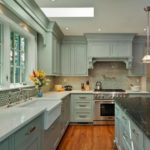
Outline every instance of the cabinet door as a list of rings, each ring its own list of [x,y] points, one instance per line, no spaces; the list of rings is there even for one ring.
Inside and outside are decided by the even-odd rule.
[[[106,58],[111,56],[110,53],[111,46],[110,43],[106,42],[102,42],[98,43],[99,42],[92,42],[94,43],[90,43],[88,46],[88,57],[95,57],[95,58],[99,57]]]
[[[65,97],[62,101],[62,105],[61,120],[61,134],[63,135],[69,123],[70,117],[70,96]]]
[[[87,67],[87,54],[86,45],[80,44],[76,45],[75,46],[75,60],[74,65],[75,63],[74,67],[75,65],[75,69],[74,72],[75,70],[74,74],[77,75],[87,75],[87,70],[88,72]]]
[[[132,46],[131,43],[126,42],[128,43],[122,42],[118,41],[120,42],[114,42],[112,43],[111,52],[111,57],[120,58],[121,57],[126,58],[127,56],[127,58],[132,56],[132,48],[131,50]]]
[[[51,37],[53,38],[52,43],[52,45],[53,49],[52,47],[53,54],[52,61],[53,59],[52,63],[53,62],[52,68],[53,74],[57,75],[60,74],[60,45],[58,40],[57,40],[55,36]]]
[[[150,141],[145,135],[144,138],[144,143],[143,147],[144,145],[144,150],[149,150],[150,148]]]
[[[63,44],[61,48],[61,74],[64,75],[70,75],[71,73],[71,45],[69,44]]]
[[[42,148],[43,129],[43,118],[44,117],[40,116],[28,124],[24,127],[19,130],[14,134],[15,142],[15,150],[41,150]]]
[[[133,43],[133,59],[132,63],[133,61],[132,65],[132,69],[129,71],[129,75],[136,76],[143,76],[144,74],[145,67],[143,63],[142,64],[142,59],[144,55],[144,47],[145,49],[144,43]]]
[[[0,143],[0,150],[9,150],[9,140],[7,139],[1,142]]]
[[[61,132],[60,117],[58,117],[55,122],[50,126],[52,127],[49,127],[49,129],[45,131],[44,136],[44,150],[56,150],[57,145],[58,146],[60,139]]]

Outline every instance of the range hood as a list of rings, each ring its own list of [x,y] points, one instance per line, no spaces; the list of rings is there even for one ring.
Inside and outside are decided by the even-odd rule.
[[[121,62],[125,63],[126,67],[126,69],[131,69],[132,67],[132,58],[97,58],[92,57],[88,58],[88,69],[94,69],[94,64],[97,62]]]
[[[97,33],[93,34],[88,33],[90,34],[85,34],[88,43],[87,46],[88,64],[88,68],[91,69],[93,69],[94,63],[97,62],[114,62],[123,62],[126,64],[126,68],[129,69],[131,69],[132,65],[132,42],[135,35],[136,34],[126,34],[128,33],[122,34],[113,34]]]

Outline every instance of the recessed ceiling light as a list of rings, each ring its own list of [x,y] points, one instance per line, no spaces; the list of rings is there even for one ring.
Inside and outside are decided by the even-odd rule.
[[[147,31],[147,28],[145,26],[144,31]]]
[[[53,2],[56,0],[51,0]]]
[[[94,17],[94,8],[92,7],[82,7],[84,8],[80,7],[79,8],[77,7],[70,8],[66,7],[68,8],[41,8],[41,9],[47,17]]]
[[[69,30],[69,27],[65,27],[65,30]]]

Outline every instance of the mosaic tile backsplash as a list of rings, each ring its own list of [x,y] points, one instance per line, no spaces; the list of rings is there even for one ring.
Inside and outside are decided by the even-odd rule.
[[[7,104],[9,100],[9,98],[11,103],[12,103],[22,100],[26,99],[30,97],[36,96],[37,94],[37,89],[34,88],[34,87],[31,87],[27,88],[23,88],[20,90],[21,89],[8,90],[4,91],[0,91],[0,106],[3,106]],[[50,80],[49,84],[44,86],[43,88],[42,86],[42,91],[45,92],[50,91],[48,90],[53,90],[54,81],[53,77],[49,77],[48,75],[49,80]]]
[[[81,83],[86,83],[87,80],[89,80],[91,89],[92,91],[95,87],[95,83],[98,81],[101,81],[102,83],[102,88],[121,88],[127,90],[131,89],[130,88],[130,84],[136,85],[140,85],[141,83],[141,78],[139,77],[128,77],[128,71],[126,68],[124,63],[118,62],[102,62],[98,63],[95,63],[94,65],[94,69],[90,70],[89,71],[89,76],[85,77],[54,77],[54,83],[57,84],[68,85],[72,85],[73,87],[73,89],[77,90],[81,89]]]

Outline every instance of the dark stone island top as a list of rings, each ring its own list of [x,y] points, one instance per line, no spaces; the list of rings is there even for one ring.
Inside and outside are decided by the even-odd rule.
[[[137,97],[131,98],[127,97],[129,98],[120,98],[122,99],[116,98],[115,101],[126,113],[129,117],[143,132],[150,140],[150,98],[141,97]]]

